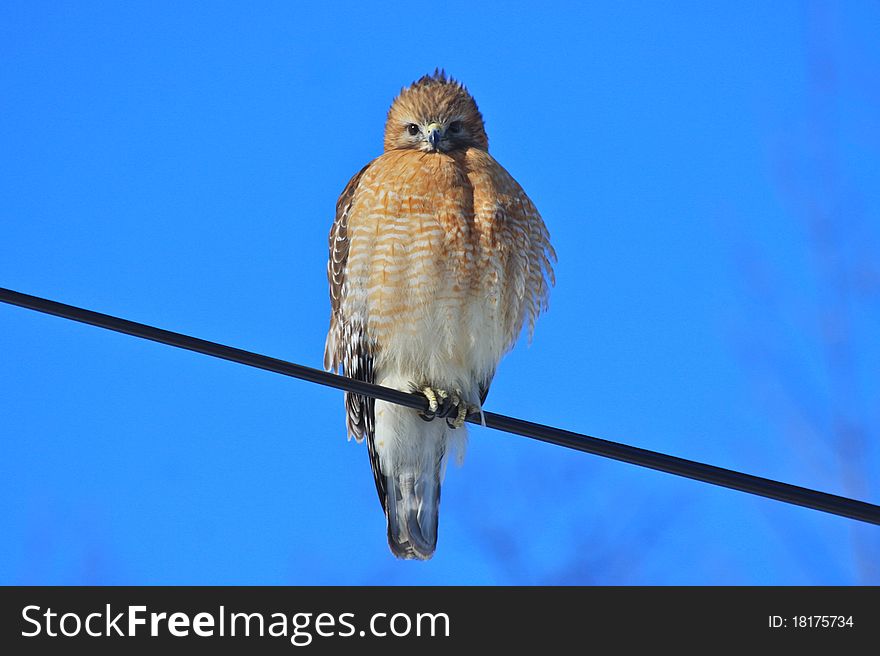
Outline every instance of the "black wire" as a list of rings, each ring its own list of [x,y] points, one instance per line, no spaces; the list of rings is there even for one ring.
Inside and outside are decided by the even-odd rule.
[[[869,523],[880,525],[880,506],[860,501],[631,446],[522,420],[490,412],[484,412],[485,426],[506,432],[652,469]],[[424,396],[375,385],[243,350],[7,289],[0,288],[0,301],[10,304],[61,317],[308,381],[372,397],[423,411],[427,410],[427,400]],[[481,423],[481,416],[477,412],[467,417],[470,422]]]

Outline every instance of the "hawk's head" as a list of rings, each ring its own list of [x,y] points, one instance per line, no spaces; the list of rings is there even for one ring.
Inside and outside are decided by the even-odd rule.
[[[386,151],[397,149],[413,149],[428,152],[446,152],[473,147],[488,151],[488,141],[482,117],[473,98],[462,84],[446,76],[444,72],[438,69],[431,75],[426,75],[401,91],[389,110],[385,128],[384,146]]]

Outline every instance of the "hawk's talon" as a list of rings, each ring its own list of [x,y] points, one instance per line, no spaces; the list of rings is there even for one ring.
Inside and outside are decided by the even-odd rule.
[[[467,417],[472,414],[480,412],[480,408],[466,403],[461,403],[458,407],[456,416],[454,419],[446,418],[447,425],[452,429],[461,428],[466,423]]]
[[[458,408],[461,403],[461,399],[458,393],[454,391],[450,393],[442,390],[435,390],[442,400],[436,413],[438,417],[445,418],[449,416],[452,412]]]
[[[424,395],[428,402],[428,407],[426,411],[419,412],[418,416],[425,421],[431,421],[437,417],[444,418],[449,427],[455,429],[463,426],[468,415],[480,410],[462,400],[460,392],[456,391],[447,392],[446,390],[426,386],[418,390]]]
[[[444,407],[448,394],[443,390],[436,390],[427,386],[419,390],[426,398],[428,402],[428,407],[427,411],[418,413],[420,417],[425,421],[432,421],[438,414],[438,410]],[[438,396],[441,401],[438,403]],[[448,414],[448,409],[444,411]],[[439,416],[445,416],[444,413]]]

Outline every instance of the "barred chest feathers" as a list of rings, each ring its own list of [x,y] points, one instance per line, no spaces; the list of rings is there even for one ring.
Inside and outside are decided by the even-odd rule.
[[[477,157],[492,159],[486,152],[469,151],[458,156],[410,151],[391,151],[381,157],[404,160],[368,169],[362,182],[365,192],[359,195],[351,214],[362,219],[349,225],[351,245],[344,310],[350,316],[361,317],[374,347],[377,371],[408,372],[413,378],[456,384],[470,396],[476,381],[490,377],[502,355],[511,347],[522,324],[528,303],[526,298],[527,260],[505,245],[521,242],[526,228],[508,221],[503,202],[519,202],[517,196],[489,186],[492,178],[476,173],[470,159]],[[371,175],[383,178],[370,180]]]

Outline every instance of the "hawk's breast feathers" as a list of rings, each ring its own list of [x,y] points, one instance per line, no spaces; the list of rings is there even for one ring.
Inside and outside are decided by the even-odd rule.
[[[429,381],[436,369],[456,368],[461,376],[491,376],[501,356],[513,345],[525,321],[532,329],[536,317],[545,307],[553,277],[550,259],[554,256],[547,231],[535,207],[518,183],[485,151],[471,148],[451,154],[401,150],[387,152],[369,164],[351,181],[340,199],[331,239],[331,258],[328,266],[333,312],[324,365],[331,369],[346,362],[346,340],[341,338],[347,323],[359,327],[376,362],[422,372]]]

